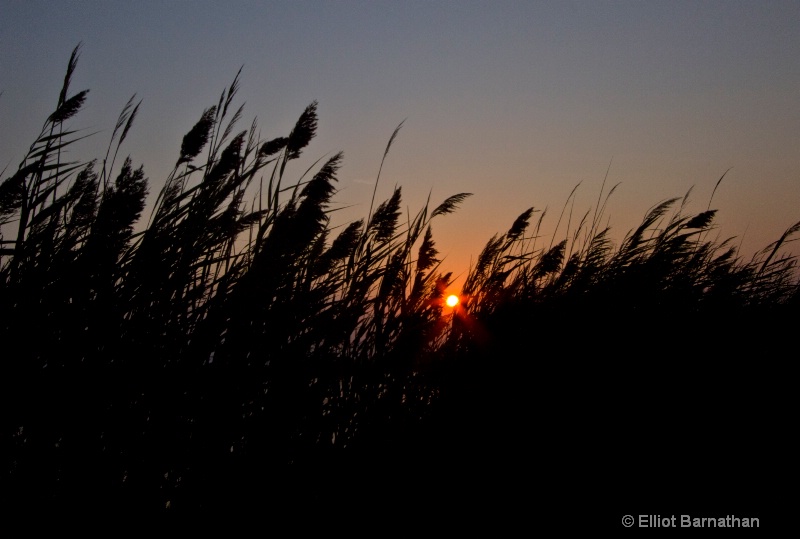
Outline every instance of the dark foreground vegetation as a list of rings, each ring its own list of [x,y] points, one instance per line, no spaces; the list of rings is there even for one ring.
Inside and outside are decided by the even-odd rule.
[[[307,106],[288,136],[261,141],[256,123],[238,131],[243,108],[235,108],[238,76],[184,137],[173,169],[156,195],[152,215],[142,215],[152,186],[143,168],[118,155],[140,107],[132,97],[118,119],[105,156],[92,162],[67,161],[68,148],[83,135],[67,126],[88,95],[69,88],[80,50],[74,49],[57,105],[17,170],[3,173],[0,185],[0,333],[2,337],[3,505],[49,512],[165,511],[203,514],[236,510],[271,516],[293,507],[309,514],[335,508],[347,522],[381,509],[407,515],[446,515],[452,523],[535,521],[556,512],[576,526],[598,518],[616,525],[623,514],[707,511],[756,517],[787,476],[794,419],[790,373],[797,344],[798,286],[794,257],[784,253],[800,222],[748,261],[713,233],[715,210],[685,215],[689,195],[661,202],[616,246],[602,217],[611,189],[576,223],[567,210],[558,221],[569,232],[563,241],[539,235],[544,214],[529,208],[483,247],[462,288],[462,302],[452,313],[443,306],[443,293],[452,276],[441,271],[430,223],[456,210],[469,193],[458,193],[407,218],[398,186],[389,199],[374,204],[363,219],[335,228],[330,219],[342,155],[293,169],[318,128],[316,102]]]

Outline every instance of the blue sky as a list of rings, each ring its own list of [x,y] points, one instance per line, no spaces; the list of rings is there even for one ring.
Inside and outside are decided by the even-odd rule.
[[[547,211],[542,230],[551,234],[564,204],[576,184],[575,214],[582,214],[594,206],[608,169],[606,188],[619,184],[606,209],[616,239],[637,225],[650,206],[692,190],[689,211],[704,211],[718,178],[730,169],[713,198],[721,238],[734,237],[747,258],[800,219],[800,1],[556,1],[552,2],[468,1],[291,1],[78,1],[0,0],[0,169],[14,170],[55,104],[70,52],[78,42],[84,43],[72,90],[90,89],[88,101],[72,127],[100,132],[75,149],[86,159],[102,156],[119,112],[134,92],[143,104],[123,151],[144,167],[155,193],[172,168],[183,136],[243,68],[238,102],[245,103],[242,130],[256,117],[264,139],[287,134],[302,111],[313,99],[319,101],[319,131],[296,168],[298,177],[315,159],[344,151],[337,202],[351,209],[337,213],[340,220],[365,216],[383,151],[395,126],[405,121],[384,166],[377,197],[388,198],[394,185],[401,185],[408,210],[415,214],[430,193],[434,204],[457,192],[474,192],[457,213],[435,220],[433,233],[447,269],[462,274],[492,234],[504,232],[528,206]]]

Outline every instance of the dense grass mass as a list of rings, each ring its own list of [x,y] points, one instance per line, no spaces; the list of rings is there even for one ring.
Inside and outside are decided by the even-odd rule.
[[[87,99],[88,89],[74,94],[69,86],[80,52],[74,49],[56,107],[17,170],[3,175],[0,185],[0,330],[3,344],[3,444],[6,505],[172,511],[247,509],[269,512],[278,504],[305,507],[403,506],[412,511],[445,511],[436,503],[445,497],[468,507],[531,510],[531,496],[543,496],[552,507],[588,507],[613,488],[622,489],[621,505],[680,491],[697,503],[720,498],[751,502],[781,475],[789,429],[786,341],[799,320],[796,260],[784,250],[800,229],[800,221],[747,261],[729,241],[711,240],[716,210],[685,214],[690,193],[656,204],[617,247],[602,223],[610,188],[560,242],[540,235],[544,215],[530,208],[485,245],[465,278],[460,305],[450,313],[442,297],[453,276],[441,270],[431,222],[455,211],[470,193],[457,193],[404,219],[400,186],[359,220],[337,228],[330,221],[342,153],[292,172],[317,130],[317,103],[310,103],[287,136],[259,141],[256,122],[239,131],[243,108],[235,106],[239,75],[188,132],[150,215],[142,216],[152,185],[143,168],[118,155],[140,107],[132,97],[119,116],[104,157],[88,162],[64,161],[65,150],[83,135],[66,127]],[[386,144],[385,159],[401,126]]]

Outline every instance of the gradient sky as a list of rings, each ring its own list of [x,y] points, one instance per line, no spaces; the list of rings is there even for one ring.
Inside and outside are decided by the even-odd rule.
[[[517,216],[529,207],[547,211],[543,224],[548,243],[565,202],[576,184],[575,215],[593,209],[608,169],[606,188],[619,184],[605,212],[617,242],[657,203],[692,191],[688,212],[705,211],[718,178],[730,169],[713,198],[720,238],[735,237],[745,259],[769,244],[800,219],[800,2],[796,1],[455,1],[136,1],[0,0],[0,169],[15,170],[56,103],[70,53],[78,42],[84,43],[71,91],[90,89],[87,103],[70,127],[100,132],[75,148],[84,160],[103,156],[119,112],[134,92],[143,104],[122,151],[146,169],[153,198],[177,158],[183,136],[230,83],[243,65],[238,103],[245,103],[241,130],[257,117],[263,139],[287,135],[304,108],[315,99],[319,102],[319,132],[289,175],[297,177],[316,159],[344,151],[337,204],[353,207],[336,215],[340,221],[366,216],[383,151],[396,125],[406,120],[385,163],[378,189],[379,201],[389,196],[394,185],[401,185],[409,213],[416,214],[430,192],[433,205],[458,192],[474,193],[455,214],[437,218],[432,227],[445,270],[463,274],[492,234],[505,232]]]

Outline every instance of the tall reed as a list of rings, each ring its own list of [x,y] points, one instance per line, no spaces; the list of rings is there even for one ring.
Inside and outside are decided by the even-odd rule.
[[[146,223],[141,222],[152,184],[142,167],[118,156],[142,104],[131,97],[121,111],[102,160],[66,161],[64,151],[87,135],[66,125],[83,107],[89,91],[70,92],[81,46],[73,49],[56,106],[16,171],[0,181],[0,334],[4,343],[5,465],[18,498],[32,503],[85,502],[159,509],[225,504],[225,492],[257,486],[262,497],[278,498],[294,485],[276,480],[288,473],[312,474],[314,488],[323,488],[339,465],[361,461],[380,469],[412,469],[424,456],[397,449],[440,438],[465,419],[470,440],[494,441],[497,428],[481,421],[511,395],[524,396],[550,372],[523,358],[537,353],[546,364],[594,366],[574,357],[592,356],[610,338],[627,356],[688,325],[696,333],[707,320],[761,319],[761,335],[798,312],[796,260],[784,250],[800,229],[799,222],[747,262],[740,257],[730,241],[709,241],[717,210],[686,215],[690,194],[658,203],[616,247],[602,221],[611,189],[573,226],[570,207],[565,239],[541,237],[545,213],[529,207],[503,233],[490,239],[466,277],[461,305],[447,315],[442,300],[453,274],[443,270],[433,235],[433,220],[454,212],[471,194],[459,193],[402,218],[402,188],[396,186],[387,200],[372,203],[365,218],[338,226],[331,224],[342,152],[292,172],[318,130],[317,102],[309,103],[288,135],[261,141],[256,120],[239,131],[244,106],[236,106],[241,71],[183,137],[175,165],[163,182]],[[389,152],[403,123],[389,137],[375,181],[375,193]]]

